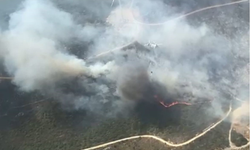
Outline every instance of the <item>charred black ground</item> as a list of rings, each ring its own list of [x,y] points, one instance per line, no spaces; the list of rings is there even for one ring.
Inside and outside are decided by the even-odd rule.
[[[136,101],[136,105],[134,109],[134,112],[143,123],[155,125],[159,127],[165,127],[169,125],[173,125],[180,122],[181,108],[179,108],[183,106],[175,106],[167,108],[163,106],[160,102],[156,97],[156,96],[160,98],[164,103],[169,104],[170,104],[177,101],[178,97],[178,96],[173,94],[173,93],[170,94],[166,88],[159,83],[153,81],[149,81],[149,85],[143,88],[146,88],[142,94],[142,98],[141,96],[140,99]]]

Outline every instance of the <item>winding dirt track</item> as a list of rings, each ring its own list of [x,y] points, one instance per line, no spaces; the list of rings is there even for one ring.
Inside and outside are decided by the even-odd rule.
[[[175,144],[173,142],[167,141],[159,137],[151,135],[139,135],[125,138],[113,141],[99,145],[93,147],[82,149],[85,150],[92,150],[105,147],[116,144],[122,142],[131,140],[135,139],[144,138],[150,138],[158,141],[169,146],[174,147],[180,147],[189,144],[197,139],[201,137],[211,130],[217,126],[223,121],[230,115],[232,109],[230,103],[229,109],[225,116],[217,122],[213,124],[208,128],[203,131],[203,132],[188,140],[186,142]],[[145,23],[138,21],[134,18],[133,18],[135,22],[141,25],[156,26],[165,24],[171,21],[183,18],[196,13],[211,9],[226,6],[237,4],[245,2],[248,2],[248,0],[241,0],[239,1],[222,4],[211,6],[199,9],[183,15],[173,19],[167,21],[162,23],[156,23],[152,24],[148,23]],[[229,131],[229,138],[230,149],[242,149],[248,147],[250,144],[250,140],[246,145],[240,146],[242,147],[237,147],[232,143],[231,138],[232,126],[234,125],[231,125],[231,127]],[[132,42],[125,45],[99,54],[91,58],[96,58],[110,53],[121,49],[133,43],[135,41],[132,41]],[[132,1],[131,6],[132,8],[132,5],[133,1]]]
[[[139,135],[125,138],[113,141],[96,146],[88,148],[82,149],[85,150],[92,150],[96,149],[101,148],[112,145],[122,142],[131,140],[135,139],[144,138],[150,138],[158,141],[163,144],[165,144],[172,147],[180,147],[189,144],[199,138],[203,136],[208,132],[217,126],[229,116],[232,110],[231,105],[230,103],[229,109],[225,116],[208,128],[203,131],[203,132],[188,140],[182,143],[175,143],[168,141],[165,140],[159,137],[151,135]],[[170,21],[186,17],[193,14],[203,11],[215,8],[237,4],[245,2],[248,2],[248,0],[241,0],[239,1],[222,4],[211,6],[196,10],[178,17],[167,21],[162,23],[156,23],[152,24],[148,23],[145,23],[138,21],[134,18],[133,18],[135,22],[141,25],[156,26],[165,24]],[[248,147],[250,144],[250,140],[246,145],[240,146],[242,147],[237,147],[232,143],[231,138],[232,131],[233,127],[233,123],[230,128],[228,137],[229,141],[230,149],[242,149]],[[134,39],[133,41],[129,43],[119,47],[117,47],[111,50],[106,51],[96,55],[90,59],[96,58],[101,56],[106,55],[112,52],[117,51],[129,45],[134,42],[136,41]],[[12,77],[0,77],[0,80],[11,80],[14,78]]]
[[[211,126],[205,130],[201,133],[190,139],[182,143],[178,143],[176,144],[172,142],[168,141],[165,140],[159,137],[151,135],[141,135],[129,137],[113,141],[107,143],[92,147],[84,149],[82,150],[92,150],[96,149],[101,148],[112,145],[122,142],[131,140],[135,139],[144,138],[150,138],[158,141],[163,144],[165,144],[172,147],[180,147],[189,144],[199,138],[203,136],[208,132],[214,128],[227,118],[231,112],[232,110],[231,105],[230,103],[229,109],[225,116],[217,122],[215,123]]]

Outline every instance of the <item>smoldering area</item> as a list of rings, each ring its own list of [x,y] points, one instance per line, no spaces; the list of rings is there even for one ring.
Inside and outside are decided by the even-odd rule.
[[[174,106],[170,108],[165,108],[156,100],[155,94],[168,104],[177,101],[187,101],[194,104],[200,103],[205,105],[200,111],[206,115],[208,121],[220,117],[225,113],[225,109],[234,96],[245,100],[249,98],[248,85],[248,41],[249,23],[247,2],[204,11],[176,20],[172,19],[197,9],[209,6],[229,2],[224,0],[216,1],[199,0],[185,1],[180,0],[176,1],[166,0],[127,1],[123,0],[117,1],[99,0],[63,0],[59,1],[49,0],[5,0],[0,3],[0,50],[1,76],[8,76],[13,77],[12,81],[0,80],[1,95],[0,100],[1,105],[0,113],[2,130],[11,129],[31,118],[46,107],[54,109],[64,115],[59,115],[58,122],[64,123],[69,122],[77,126],[92,126],[113,118],[128,118],[132,116],[138,117],[140,121],[146,124],[152,124],[162,127],[172,124],[181,124],[182,114],[181,108],[190,106]],[[151,42],[156,43],[159,47],[153,48],[146,45]],[[197,124],[202,125],[202,121],[197,120]],[[156,24],[166,22],[156,26],[148,24]],[[41,103],[35,103],[44,99]],[[118,47],[128,44],[122,48]],[[207,103],[211,98],[212,102]],[[234,103],[237,108],[238,103]]]

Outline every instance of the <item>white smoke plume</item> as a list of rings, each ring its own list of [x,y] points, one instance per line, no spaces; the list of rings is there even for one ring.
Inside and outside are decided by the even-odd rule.
[[[151,83],[156,82],[166,89],[165,95],[169,94],[182,99],[200,100],[205,99],[213,99],[214,107],[217,107],[217,113],[222,114],[220,103],[229,99],[224,94],[232,93],[240,99],[248,99],[247,83],[240,75],[247,76],[248,71],[243,69],[247,67],[248,54],[246,56],[248,44],[245,33],[248,29],[247,25],[238,18],[232,19],[234,14],[219,14],[218,19],[227,20],[230,33],[235,32],[233,37],[216,31],[217,25],[203,20],[185,19],[173,19],[183,14],[180,8],[184,11],[190,11],[196,2],[198,6],[205,6],[209,4],[203,1],[183,3],[183,5],[166,3],[162,0],[155,1],[151,0],[139,1],[117,1],[111,6],[112,1],[92,0],[55,1],[49,0],[24,0],[19,5],[9,16],[8,22],[0,23],[0,49],[1,57],[4,61],[5,68],[9,75],[14,77],[13,82],[22,90],[27,92],[36,91],[51,96],[76,109],[85,109],[110,116],[122,111],[134,100],[145,98],[145,93],[150,93]],[[158,43],[159,47],[153,48],[146,45],[150,42]],[[127,45],[129,50],[119,49],[122,45]],[[140,43],[141,47],[135,46],[134,42]],[[233,27],[240,30],[234,32]],[[183,97],[187,93],[192,96]],[[200,15],[207,16],[206,12]],[[210,15],[215,16],[210,10]],[[7,24],[8,28],[2,27]],[[164,23],[160,25],[151,24]]]

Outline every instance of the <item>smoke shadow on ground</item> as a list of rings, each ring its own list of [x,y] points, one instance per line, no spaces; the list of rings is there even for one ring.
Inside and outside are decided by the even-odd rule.
[[[135,108],[135,114],[142,123],[146,125],[151,125],[155,126],[159,128],[166,128],[166,126],[170,126],[179,124],[180,123],[181,115],[180,106],[176,106],[167,108],[163,107],[159,102],[155,101],[141,101],[139,102],[138,102]]]
[[[160,103],[170,104],[174,102],[178,99],[178,94],[176,91],[172,91],[168,90],[165,86],[158,82],[153,80],[150,80],[145,70],[140,72],[137,68],[137,74],[131,77],[128,81],[123,84],[124,85],[121,91],[126,98],[129,99],[135,103],[135,106],[132,112],[132,116],[136,116],[140,122],[146,126],[154,126],[160,128],[165,128],[166,126],[179,124],[181,116],[181,110],[178,105],[171,107],[165,107]]]
[[[34,99],[38,99],[36,93],[26,94],[25,94],[21,92],[17,92],[18,88],[14,85],[9,83],[11,82],[9,81],[1,81],[0,88],[1,93],[0,102],[0,130],[6,130],[19,127],[20,126],[25,122],[25,120],[29,118],[32,114],[33,109],[30,105],[26,105],[29,103],[29,100],[33,101]]]

